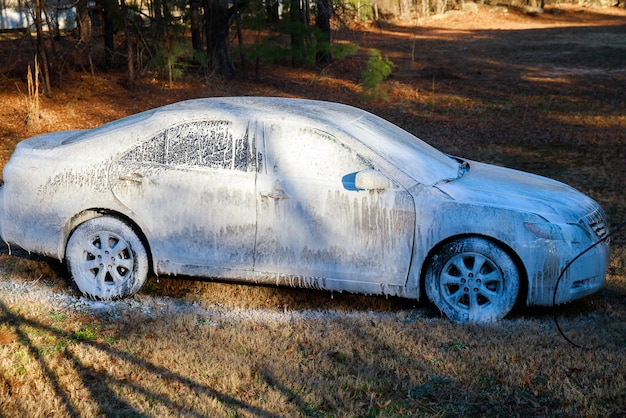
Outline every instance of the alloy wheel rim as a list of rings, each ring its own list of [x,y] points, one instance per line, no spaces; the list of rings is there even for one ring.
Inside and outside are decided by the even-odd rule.
[[[102,291],[111,290],[117,288],[127,281],[132,272],[133,264],[133,256],[128,242],[120,236],[111,232],[98,232],[88,237],[85,242],[80,266],[80,270],[83,277]]]
[[[490,258],[478,253],[470,252],[456,255],[447,262],[443,268],[440,277],[440,285],[441,293],[445,301],[455,309],[467,315],[475,315],[490,308],[500,300],[504,291],[504,285],[503,274],[497,266]]]

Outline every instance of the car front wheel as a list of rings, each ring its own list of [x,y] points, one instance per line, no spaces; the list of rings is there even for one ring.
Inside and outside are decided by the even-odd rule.
[[[106,300],[121,298],[135,294],[146,281],[149,269],[147,252],[141,240],[132,228],[117,218],[103,216],[88,220],[78,226],[71,235],[66,248],[66,259],[69,271],[75,284],[84,295],[97,299]]]
[[[520,286],[520,277],[517,267],[512,259],[504,250],[494,243],[478,237],[471,237],[451,241],[439,249],[430,259],[427,266],[424,283],[428,298],[450,319],[460,322],[486,322],[499,320],[508,314],[516,302]]]

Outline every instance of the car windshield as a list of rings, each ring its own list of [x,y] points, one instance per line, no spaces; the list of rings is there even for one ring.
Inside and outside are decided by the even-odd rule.
[[[347,129],[352,135],[398,168],[417,181],[424,184],[432,185],[444,180],[458,178],[460,169],[458,161],[417,138],[413,135],[393,124],[372,114],[368,114],[354,122]]]

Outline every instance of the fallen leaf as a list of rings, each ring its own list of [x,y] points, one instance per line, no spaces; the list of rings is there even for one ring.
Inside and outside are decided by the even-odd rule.
[[[17,337],[12,330],[8,329],[0,329],[0,345],[7,345],[17,341]]]
[[[383,403],[377,402],[376,403],[379,409],[384,409],[391,404],[391,400],[387,400],[387,401]]]

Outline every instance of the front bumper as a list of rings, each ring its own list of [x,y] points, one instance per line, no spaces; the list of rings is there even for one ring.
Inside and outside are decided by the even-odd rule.
[[[599,291],[604,285],[610,258],[610,251],[609,244],[605,241],[598,244],[589,249],[589,245],[573,245],[563,242],[551,241],[545,244],[549,246],[548,256],[539,268],[529,273],[529,289],[527,301],[528,305],[552,305],[553,301],[559,304],[575,300]]]

